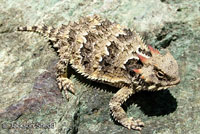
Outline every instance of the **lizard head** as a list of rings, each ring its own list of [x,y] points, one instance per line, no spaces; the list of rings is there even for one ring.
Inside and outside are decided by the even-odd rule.
[[[138,53],[137,55],[142,63],[143,63],[143,66],[139,69],[133,69],[134,72],[138,74],[141,79],[143,79],[144,83],[146,86],[147,90],[158,90],[165,89],[172,86],[177,85],[180,81],[180,79],[178,71],[178,65],[176,61],[167,49],[166,54],[162,55],[161,55],[159,51],[155,49],[150,46],[147,47],[149,48],[151,55],[151,57],[145,57]]]

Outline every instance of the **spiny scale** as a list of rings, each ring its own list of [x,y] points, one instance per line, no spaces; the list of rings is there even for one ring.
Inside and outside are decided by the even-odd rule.
[[[173,81],[175,79],[173,74],[178,74],[176,72],[178,68],[176,63],[172,56],[168,54],[170,61],[161,59],[166,57],[161,55],[160,56],[159,52],[151,47],[148,48],[143,42],[140,36],[136,32],[112,22],[97,15],[81,18],[78,22],[70,23],[67,25],[63,25],[58,28],[44,26],[19,27],[17,31],[26,31],[35,32],[47,37],[47,38],[53,42],[53,46],[57,48],[60,59],[57,65],[57,80],[60,88],[69,90],[73,93],[75,90],[72,81],[66,77],[66,70],[69,63],[76,71],[89,79],[121,88],[112,98],[109,104],[112,114],[116,120],[129,129],[133,129],[140,130],[143,125],[142,121],[135,120],[132,118],[128,118],[121,106],[132,94],[149,86],[149,88],[143,90],[155,90],[158,88],[170,87],[171,80],[167,82],[165,86],[162,82],[164,81],[152,81],[150,77],[154,80],[154,75],[158,75],[156,70],[160,70],[169,77],[173,77]],[[166,63],[170,62],[175,68],[174,72],[168,72],[165,68],[169,65],[163,66],[158,66],[166,62]],[[174,86],[177,82],[173,82]],[[153,68],[158,69],[153,71]]]

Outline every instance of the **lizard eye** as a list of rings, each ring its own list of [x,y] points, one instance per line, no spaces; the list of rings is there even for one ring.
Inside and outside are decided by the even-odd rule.
[[[164,73],[160,71],[158,71],[156,75],[157,75],[158,78],[163,78],[164,77]]]

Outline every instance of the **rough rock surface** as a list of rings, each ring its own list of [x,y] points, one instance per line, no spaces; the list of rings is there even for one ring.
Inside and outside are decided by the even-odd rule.
[[[76,84],[76,96],[71,95],[68,103],[59,91],[55,79],[55,64],[58,58],[54,50],[50,47],[45,39],[36,34],[30,33],[20,33],[15,31],[17,26],[40,24],[44,24],[57,26],[76,20],[81,16],[97,13],[101,15],[128,27],[136,29],[143,37],[147,43],[152,45],[159,49],[168,48],[174,56],[179,65],[181,78],[181,83],[177,86],[166,91],[152,92],[141,92],[131,97],[124,106],[127,110],[128,115],[133,117],[140,118],[145,122],[145,126],[142,132],[143,134],[156,133],[167,134],[176,133],[180,134],[185,133],[200,133],[200,118],[199,114],[200,110],[200,36],[200,4],[199,0],[184,1],[185,0],[149,0],[148,2],[144,0],[136,1],[129,0],[119,1],[110,0],[100,1],[84,0],[70,1],[66,0],[60,1],[56,0],[46,1],[1,0],[0,9],[0,111],[0,133],[76,133],[80,134],[89,133],[140,133],[137,131],[129,130],[114,122],[109,113],[109,108],[108,103],[113,94],[117,89],[86,80],[81,76],[72,70],[72,75],[70,79]],[[31,123],[36,126],[42,128],[31,128]]]

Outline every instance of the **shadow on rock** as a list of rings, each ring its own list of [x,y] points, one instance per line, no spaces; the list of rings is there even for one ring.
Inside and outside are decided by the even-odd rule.
[[[123,106],[123,107],[126,111],[127,107],[128,107],[133,104],[133,103],[138,105],[144,114],[150,116],[163,116],[171,113],[175,111],[177,107],[177,102],[175,98],[173,97],[169,91],[170,90],[162,90],[160,91],[150,92],[146,91],[142,91],[135,94],[129,98]]]

